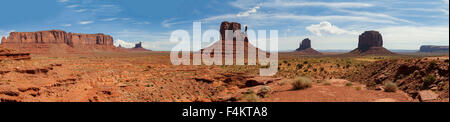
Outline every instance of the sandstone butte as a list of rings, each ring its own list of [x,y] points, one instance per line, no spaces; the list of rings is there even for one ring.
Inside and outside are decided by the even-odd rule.
[[[3,37],[1,41],[1,46],[18,50],[23,51],[34,53],[45,53],[49,51],[78,51],[97,50],[114,50],[115,46],[113,45],[114,41],[112,36],[101,34],[102,33],[96,34],[89,34],[69,33],[64,31],[58,30],[48,30],[50,31],[27,32],[11,32],[7,38]]]
[[[365,32],[359,36],[359,40],[358,47],[354,50],[348,53],[348,54],[353,55],[390,55],[395,54],[383,47],[383,39],[381,34],[377,31],[367,31]]]
[[[218,51],[219,55],[221,53],[223,57],[227,56],[228,55],[233,55],[233,57],[236,57],[236,53],[242,53],[235,50],[242,48],[244,49],[244,57],[247,58],[249,49],[251,50],[255,50],[256,56],[258,55],[257,51],[259,50],[262,51],[250,43],[249,43],[247,38],[246,31],[242,33],[241,24],[237,22],[233,22],[223,21],[221,24],[220,28],[221,40],[219,40],[210,46],[203,49],[200,51],[202,52],[206,50],[213,52],[209,55],[214,56],[214,49],[217,49],[221,47],[221,50]],[[231,40],[226,40],[225,38],[225,34],[226,30],[231,30],[236,33],[237,33],[236,37]],[[232,46],[234,50],[225,50],[226,45],[228,46]],[[245,27],[245,30],[247,30],[247,27]]]
[[[321,53],[313,49],[311,45],[311,40],[308,38],[304,39],[300,44],[300,47],[298,49],[297,48],[295,52],[303,55],[321,55]]]

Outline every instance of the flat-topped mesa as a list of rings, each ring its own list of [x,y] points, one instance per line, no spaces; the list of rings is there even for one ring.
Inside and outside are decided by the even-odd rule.
[[[100,34],[86,34],[72,33],[68,33],[64,31],[58,30],[49,30],[49,31],[27,32],[11,32],[9,36],[6,38],[2,38],[2,45],[18,45],[41,44],[66,44],[71,47],[96,47],[100,46],[103,47],[112,48],[114,47],[113,42],[113,37],[99,33]]]
[[[383,39],[381,34],[377,31],[367,31],[365,32],[359,36],[359,40],[358,47],[354,50],[347,54],[353,54],[360,55],[371,54],[380,55],[378,54],[386,55],[390,55],[395,54],[383,47]]]
[[[304,50],[310,48],[311,48],[311,40],[308,38],[304,39],[300,44],[300,47],[296,50],[299,51]]]
[[[428,45],[424,45],[420,47],[420,52],[430,52],[428,53],[437,52],[448,52],[449,50],[449,46],[444,46]]]

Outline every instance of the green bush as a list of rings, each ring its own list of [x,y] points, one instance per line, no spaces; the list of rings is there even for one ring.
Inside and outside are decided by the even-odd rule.
[[[265,98],[269,97],[270,93],[272,93],[272,91],[271,87],[267,86],[265,86],[261,87],[261,88],[258,92],[258,96],[263,97],[261,98]]]
[[[294,82],[292,84],[294,90],[300,90],[312,87],[312,80],[310,78],[306,77],[300,77],[296,78]]]
[[[245,100],[248,102],[258,102],[259,100],[259,98],[257,94],[255,93],[253,92],[255,91],[249,90],[244,96]]]
[[[398,88],[396,84],[392,82],[387,82],[386,84],[385,82],[384,91],[387,92],[396,92]]]
[[[347,85],[345,86],[349,86],[347,87],[352,86],[353,86],[353,83],[349,82],[345,84]]]
[[[436,81],[436,77],[435,76],[430,74],[431,75],[427,75],[423,80],[423,89],[425,89],[431,85]]]

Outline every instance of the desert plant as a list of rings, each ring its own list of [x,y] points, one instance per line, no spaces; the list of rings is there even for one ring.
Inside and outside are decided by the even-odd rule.
[[[353,83],[349,82],[345,84],[347,85],[345,86],[353,86]]]
[[[423,89],[425,89],[431,85],[436,81],[436,79],[435,75],[429,74],[431,75],[427,75],[423,80]]]
[[[261,88],[258,92],[258,96],[261,96],[259,97],[265,98],[269,96],[269,95],[272,91],[271,87],[268,86],[265,86],[261,87]]]
[[[355,87],[355,90],[360,91],[362,89],[359,85],[358,87]]]
[[[299,70],[303,68],[303,64],[297,64],[297,69]]]
[[[294,82],[292,84],[294,90],[300,90],[312,87],[312,80],[308,77],[299,77],[297,78],[296,78]]]
[[[257,94],[255,94],[253,90],[249,90],[244,96],[244,99],[248,102],[258,102],[259,100],[259,98]]]
[[[386,83],[385,83],[384,87],[384,91],[387,92],[396,92],[398,88],[396,84],[392,82],[388,82]]]

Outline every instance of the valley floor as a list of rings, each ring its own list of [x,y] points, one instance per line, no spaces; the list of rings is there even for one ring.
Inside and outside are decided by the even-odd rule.
[[[427,101],[448,101],[448,56],[429,57],[417,56],[368,56],[354,57],[329,55],[321,56],[306,56],[292,55],[288,53],[280,54],[279,69],[278,74],[272,77],[262,77],[258,76],[260,66],[175,66],[170,63],[170,54],[166,52],[132,52],[126,53],[98,52],[86,54],[48,55],[43,54],[37,55],[33,54],[31,60],[16,61],[6,60],[0,62],[0,102],[248,102],[380,102],[413,102],[426,101],[421,99],[421,91],[430,90],[432,99]],[[427,62],[437,66],[429,70],[417,71],[419,75],[411,73],[398,75],[397,71],[386,71],[374,68],[376,64],[386,64],[382,61],[422,61],[426,58]],[[312,81],[312,87],[301,90],[292,90],[292,83],[298,77],[310,77]],[[389,81],[395,82],[398,86],[398,90],[394,92],[383,92],[383,83]],[[431,73],[435,75],[432,83],[423,86],[425,74]],[[383,76],[387,77],[380,81],[376,78]],[[387,67],[394,67],[398,65],[393,63]],[[261,92],[262,89],[270,89],[267,91]],[[416,85],[421,84],[420,88]]]

